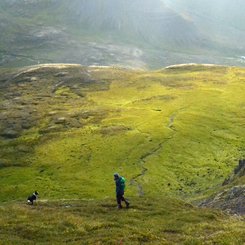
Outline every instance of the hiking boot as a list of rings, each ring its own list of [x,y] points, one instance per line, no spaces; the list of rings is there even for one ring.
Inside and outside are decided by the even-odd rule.
[[[118,205],[117,209],[118,207],[118,209],[122,209],[122,205]]]

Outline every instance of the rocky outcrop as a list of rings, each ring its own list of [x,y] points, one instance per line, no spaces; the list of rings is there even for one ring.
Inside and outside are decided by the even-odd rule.
[[[5,129],[4,131],[0,133],[0,137],[1,136],[5,138],[12,139],[19,137],[20,134],[18,134],[20,133],[12,129]]]
[[[244,176],[245,176],[245,159],[241,160],[239,160],[239,164],[238,165],[234,170],[233,174],[226,179],[225,180],[223,183],[223,186],[227,185],[231,183],[236,180],[236,179],[241,177]]]
[[[245,215],[245,185],[241,185],[243,186],[235,186],[231,188],[225,190],[219,193],[212,198],[208,199],[200,205],[202,206],[221,209],[228,212],[232,214],[236,214]]]
[[[239,160],[239,164],[238,165],[234,170],[233,174],[227,179],[224,181],[223,185],[225,189],[208,199],[201,203],[200,206],[204,207],[208,207],[221,209],[230,213],[233,214],[245,215],[245,185],[234,185],[233,183],[241,178],[245,176],[245,159],[241,160]]]
[[[104,91],[109,89],[110,83],[110,78],[99,79],[98,73],[100,72],[104,74],[104,69],[98,72],[96,68],[86,68],[79,65],[65,64],[48,64],[44,65],[40,65],[18,69],[14,72],[9,71],[0,75],[0,92],[1,96],[0,115],[0,139],[6,140],[14,140],[19,137],[26,134],[31,131],[41,134],[60,132],[71,129],[78,128],[90,123],[98,123],[105,118],[108,113],[105,109],[90,110],[88,109],[84,110],[80,109],[84,104],[89,103],[86,97],[89,92],[93,91]]]

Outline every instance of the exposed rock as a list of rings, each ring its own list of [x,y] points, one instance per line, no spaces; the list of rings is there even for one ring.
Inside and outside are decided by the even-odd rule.
[[[90,111],[84,111],[80,113],[79,112],[79,117],[83,119],[91,119],[91,118],[100,120],[104,118],[105,118],[108,113],[106,110],[92,110]]]
[[[122,133],[130,130],[131,129],[127,127],[122,125],[123,126],[118,125],[117,126],[113,126],[103,127],[100,131],[101,134],[106,135],[114,135]]]
[[[25,122],[23,123],[22,124],[22,129],[29,129],[34,126],[33,123],[29,122]]]
[[[56,124],[62,124],[66,122],[67,121],[65,117],[59,117],[61,118],[57,118],[55,121]]]
[[[60,127],[56,125],[52,125],[54,126],[50,126],[46,128],[44,128],[39,130],[39,133],[43,134],[44,133],[49,133],[56,132],[60,131]]]
[[[0,133],[1,136],[5,138],[13,139],[19,137],[20,134],[18,134],[20,133],[12,129],[5,129],[4,131]]]
[[[69,121],[68,125],[71,127],[75,128],[79,128],[83,125],[78,121],[80,120],[74,119],[76,118],[71,118]]]
[[[18,101],[21,100],[21,97],[17,97],[13,98],[14,101]]]
[[[20,104],[24,106],[29,104],[29,103],[25,101],[21,101]]]
[[[243,171],[245,168],[245,159],[242,160],[239,160],[239,164],[234,170],[234,174],[238,174],[245,171]]]
[[[245,213],[245,185],[241,185],[243,186],[235,186],[230,189],[225,190],[219,193],[215,196],[203,202],[200,206],[210,207],[213,208],[218,208],[228,212],[232,214],[237,214],[244,215]]]
[[[235,180],[237,180],[241,177],[245,176],[245,160],[239,160],[239,165],[234,169],[234,173],[228,178],[223,182],[223,186],[227,185],[227,189],[224,190],[215,195],[201,203],[200,206],[212,207],[213,208],[218,208],[230,212],[228,213],[244,215],[245,213],[245,185],[243,185],[231,186]]]
[[[238,166],[234,169],[234,173],[228,178],[223,182],[223,186],[231,183],[236,179],[245,175],[245,159],[241,159],[243,160],[239,160],[239,162]]]
[[[52,111],[47,114],[51,116],[53,115],[56,115],[57,113],[57,111]]]
[[[63,77],[69,74],[68,72],[60,72],[54,75],[56,77]]]
[[[31,77],[30,80],[31,82],[35,82],[39,80],[38,79],[37,77]]]

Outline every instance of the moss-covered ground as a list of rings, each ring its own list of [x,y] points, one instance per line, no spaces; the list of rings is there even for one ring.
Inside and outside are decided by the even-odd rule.
[[[199,244],[206,240],[218,244],[232,244],[229,239],[239,236],[237,244],[244,242],[244,233],[240,227],[243,223],[213,211],[201,210],[190,207],[174,198],[180,198],[191,201],[201,199],[215,193],[245,153],[245,131],[244,127],[245,105],[245,69],[232,67],[198,66],[186,66],[153,71],[129,70],[118,68],[105,68],[58,65],[12,70],[4,69],[0,70],[0,99],[1,103],[0,128],[0,183],[1,187],[0,198],[2,205],[0,212],[3,220],[0,236],[6,239],[12,230],[18,238],[12,237],[13,242],[33,238],[37,229],[37,242],[48,242],[48,234],[58,236],[52,238],[54,242],[64,241],[81,242],[73,239],[85,239],[88,243],[94,241],[116,241],[123,222],[122,242],[160,242],[168,241],[174,243]],[[113,205],[114,189],[113,172],[118,172],[127,179],[127,195],[131,197],[134,208],[118,214]],[[49,200],[31,209],[19,203],[35,189],[39,191],[42,199]],[[82,201],[74,204],[77,208],[65,208],[56,201],[61,199],[94,199],[94,201]],[[31,216],[35,217],[33,223],[28,223]],[[47,238],[42,238],[42,232],[47,234]],[[159,212],[155,217],[153,212]],[[23,238],[18,237],[23,233]]]

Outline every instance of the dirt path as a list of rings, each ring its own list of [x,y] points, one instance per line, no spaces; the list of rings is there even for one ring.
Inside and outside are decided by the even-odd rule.
[[[132,179],[130,181],[130,185],[137,185],[138,191],[139,196],[143,196],[145,194],[144,191],[142,184],[139,181],[139,179],[144,177],[148,170],[145,166],[144,166],[148,158],[155,154],[161,149],[164,142],[161,142],[157,147],[150,152],[147,153],[141,156],[140,161],[141,159],[140,164],[142,169],[141,173],[138,174],[132,177]]]
[[[138,174],[132,177],[130,181],[130,185],[136,185],[138,190],[138,195],[140,196],[144,196],[145,192],[144,191],[143,185],[141,184],[139,180],[143,178],[146,174],[148,172],[148,168],[145,167],[146,162],[148,158],[154,155],[159,151],[160,151],[165,143],[169,140],[173,138],[173,136],[172,134],[169,138],[165,138],[164,141],[160,142],[153,150],[141,156],[140,161],[140,165],[142,169],[141,173]],[[169,119],[169,123],[168,123],[167,127],[172,130],[175,131],[174,126],[174,122],[178,113],[184,109],[183,107],[176,112],[171,115]]]

